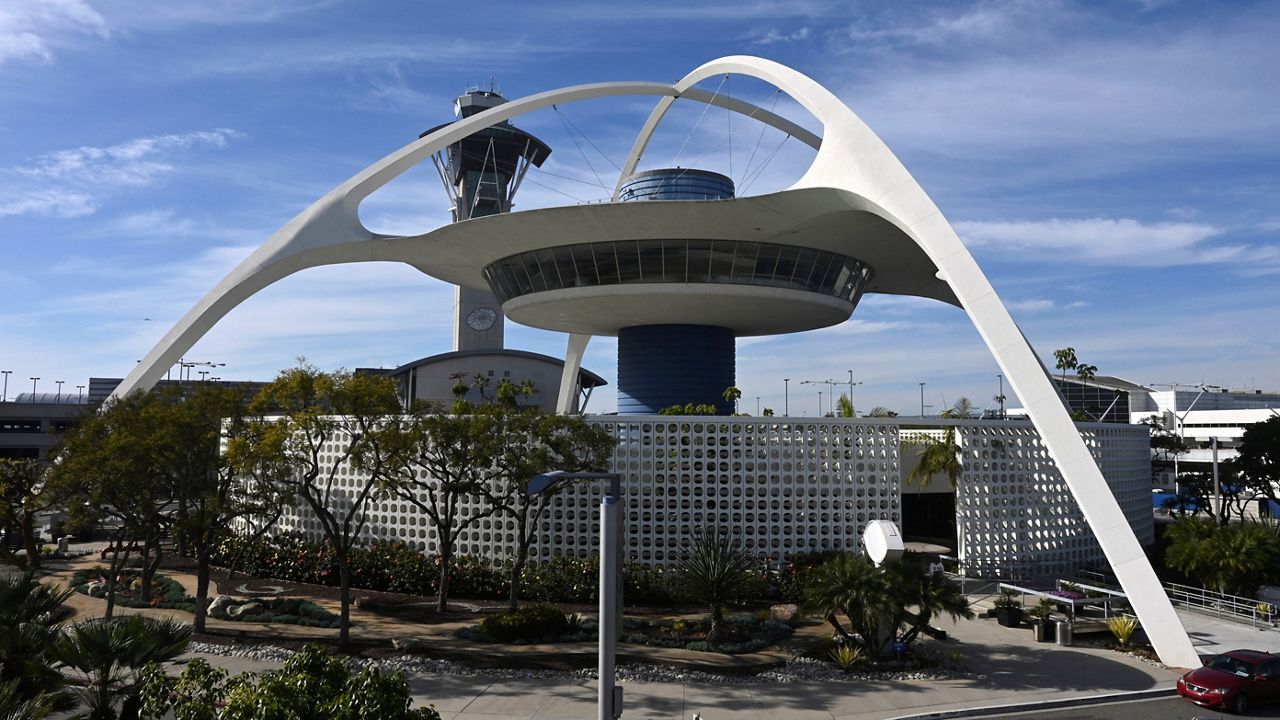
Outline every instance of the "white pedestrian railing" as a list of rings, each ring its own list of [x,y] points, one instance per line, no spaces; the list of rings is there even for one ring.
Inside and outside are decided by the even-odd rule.
[[[1163,583],[1168,597],[1176,604],[1223,619],[1249,623],[1255,629],[1275,627],[1278,619],[1277,612],[1280,608],[1265,602],[1250,598],[1225,594],[1201,588],[1173,583]]]

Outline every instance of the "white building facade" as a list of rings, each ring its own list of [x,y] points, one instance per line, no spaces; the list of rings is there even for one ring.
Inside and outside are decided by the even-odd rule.
[[[714,525],[728,530],[753,554],[778,561],[800,554],[830,550],[858,551],[868,521],[882,519],[902,524],[903,494],[921,491],[904,483],[917,457],[902,436],[922,432],[917,421],[827,418],[810,420],[736,417],[603,416],[588,419],[619,439],[610,470],[621,474],[625,506],[625,545],[628,558],[649,566],[674,564],[697,531]],[[1102,551],[1031,423],[1016,421],[951,421],[963,451],[964,471],[956,491],[956,555],[967,575],[1009,578],[1061,573],[1105,562]],[[1080,428],[1133,532],[1144,545],[1153,540],[1146,430],[1140,426],[1089,424]],[[539,560],[561,555],[584,557],[598,551],[600,483],[571,486],[554,498],[540,528],[533,556]],[[398,499],[381,499],[371,504],[364,538],[401,541],[427,553],[438,553],[437,534],[427,517],[412,504]],[[492,515],[461,534],[455,551],[499,561],[513,555],[517,543],[512,520]],[[282,516],[276,532],[298,532],[322,540],[321,530],[307,508],[299,505]],[[357,492],[363,481],[349,466],[339,474],[348,492]],[[484,500],[477,498],[466,504],[466,513],[481,512]],[[339,442],[326,450],[333,462],[343,450]]]

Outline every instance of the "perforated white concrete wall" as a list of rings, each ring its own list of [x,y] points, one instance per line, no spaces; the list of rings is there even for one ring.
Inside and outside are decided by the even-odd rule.
[[[878,518],[901,523],[901,478],[911,469],[900,467],[900,428],[897,420],[652,417],[617,416],[590,419],[619,438],[611,469],[623,475],[626,545],[629,557],[649,566],[674,562],[697,529],[717,525],[731,529],[756,555],[781,559],[792,554],[831,549],[858,550],[865,523]],[[964,472],[957,495],[959,550],[971,574],[1048,572],[1098,562],[1102,555],[1075,503],[1029,422],[955,422],[964,452]],[[1141,541],[1152,538],[1147,437],[1142,427],[1090,425],[1085,437]],[[568,488],[554,499],[543,521],[533,556],[588,555],[598,549],[598,505],[603,483],[585,483]],[[405,541],[427,552],[436,552],[436,533],[429,520],[409,502],[388,500],[372,503],[365,537]],[[456,552],[499,558],[510,556],[515,546],[514,521],[492,515],[461,535]],[[319,539],[320,527],[305,508],[293,508],[280,521],[279,530],[300,530]],[[339,471],[338,495],[358,492],[359,479],[348,466]],[[325,448],[326,461],[335,461],[343,448],[337,442]],[[479,499],[464,506],[464,513],[480,510]]]
[[[958,550],[967,574],[992,577],[1016,577],[1061,572],[1106,561],[1080,510],[1030,422],[972,422],[957,425],[958,440],[962,446],[964,471],[956,499]],[[1117,424],[1090,424],[1080,426],[1086,443],[1141,544],[1151,544],[1154,532],[1150,496],[1149,439],[1144,427]]]

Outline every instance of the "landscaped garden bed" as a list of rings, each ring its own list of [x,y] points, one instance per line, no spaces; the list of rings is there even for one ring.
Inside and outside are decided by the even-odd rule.
[[[221,595],[214,598],[208,608],[209,616],[216,619],[244,622],[270,622],[327,628],[339,627],[339,616],[310,601],[297,598],[259,598],[247,599]],[[120,606],[137,608],[146,607],[173,609],[194,612],[195,599],[186,594],[181,584],[171,578],[158,574],[153,577],[149,601],[143,601],[141,572],[135,569],[125,569],[118,572],[115,602]],[[108,591],[108,569],[100,567],[77,570],[72,576],[71,585],[74,590],[92,597],[105,598]]]
[[[153,607],[194,611],[195,599],[189,596],[178,582],[168,577],[158,574],[153,577],[149,600],[143,600],[141,571],[127,568],[117,572],[115,603],[125,607]],[[70,583],[74,590],[92,597],[105,598],[109,591],[108,575],[110,571],[102,566],[75,571]]]
[[[709,619],[658,619],[628,618],[624,620],[620,642],[650,646],[732,654],[752,653],[767,648],[792,635],[792,627],[779,621],[753,615],[730,615],[722,621],[719,639],[712,643],[708,638],[710,623]],[[538,644],[594,641],[597,637],[598,627],[596,620],[575,614],[567,615],[553,606],[538,605],[492,615],[479,624],[459,629],[456,633],[459,638],[481,643]]]

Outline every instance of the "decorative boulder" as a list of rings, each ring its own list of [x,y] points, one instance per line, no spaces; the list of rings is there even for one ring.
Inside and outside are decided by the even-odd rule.
[[[798,615],[798,607],[794,604],[781,604],[770,607],[770,618],[788,624],[794,621]]]
[[[250,601],[238,606],[229,607],[226,612],[230,617],[237,618],[246,615],[251,615],[260,610],[264,607],[262,603],[255,601]]]

